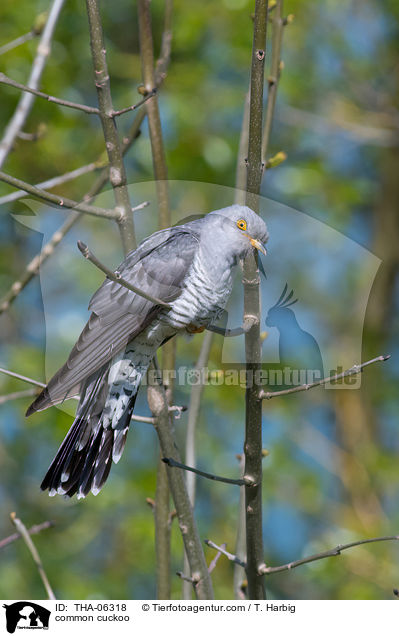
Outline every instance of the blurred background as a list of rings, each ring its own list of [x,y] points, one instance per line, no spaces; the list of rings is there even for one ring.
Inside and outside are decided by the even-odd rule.
[[[264,260],[267,278],[262,282],[265,317],[287,281],[299,298],[297,318],[303,328],[331,347],[346,348],[352,328],[359,357],[348,365],[390,352],[392,359],[364,371],[360,389],[315,390],[264,403],[264,445],[270,453],[264,460],[264,542],[267,565],[279,565],[352,540],[399,533],[398,463],[398,364],[399,120],[398,3],[393,0],[326,0],[322,2],[285,0],[284,13],[296,16],[284,29],[282,72],[269,153],[286,152],[286,162],[266,172],[262,188],[262,214],[271,227],[270,260]],[[155,431],[147,424],[134,424],[123,457],[99,497],[80,501],[49,498],[39,490],[40,481],[71,422],[71,410],[53,408],[26,420],[27,398],[0,404],[0,539],[14,532],[8,515],[15,510],[28,527],[50,518],[57,524],[34,538],[58,598],[153,598],[155,594],[154,525],[146,497],[154,497],[158,451]],[[174,0],[172,61],[159,97],[169,173],[174,223],[189,214],[202,213],[233,202],[237,154],[251,53],[253,3],[248,0],[209,1]],[[83,239],[108,264],[118,265],[122,255],[118,232],[108,222],[86,217],[43,267],[42,280],[34,279],[1,317],[1,366],[42,381],[62,363],[87,318],[87,302],[103,277],[76,252],[76,239]],[[357,547],[339,556],[267,578],[270,599],[390,599],[399,583],[399,544],[388,542]],[[34,184],[98,159],[105,147],[98,119],[37,99],[24,131],[41,134],[36,141],[18,140],[3,170]],[[197,436],[198,465],[204,470],[237,477],[244,433],[244,389],[223,385],[205,387]],[[61,98],[96,105],[84,3],[68,0],[57,25],[51,55],[42,78],[42,90]],[[28,263],[67,215],[27,199],[1,206],[0,296],[4,295]],[[137,102],[141,73],[135,2],[120,0],[101,6],[115,108]],[[234,552],[239,492],[237,487],[201,480],[197,484],[196,516],[202,538],[209,538]],[[133,203],[151,199],[151,206],[135,215],[138,239],[157,228],[156,209],[147,123],[125,159]],[[20,541],[0,550],[0,598],[44,598],[41,582],[25,546]],[[3,0],[0,11],[1,45],[29,31],[37,15],[48,9],[48,1]],[[0,70],[21,83],[26,82],[38,40],[33,40],[0,57]],[[233,566],[221,557],[213,574],[216,598],[233,599]],[[178,366],[194,367],[203,336],[178,341]],[[17,90],[1,85],[0,120],[3,131],[20,97]],[[79,201],[95,176],[88,174],[54,191]],[[163,1],[152,0],[153,27],[157,54],[162,33]],[[172,530],[172,572],[182,569],[182,546],[177,523]],[[301,232],[289,221],[292,208],[305,219],[297,227],[318,223],[331,232]],[[218,369],[225,360],[219,335],[214,337],[209,368]],[[21,381],[0,375],[0,395],[27,388]],[[179,446],[183,450],[187,413],[174,423]],[[177,385],[175,403],[188,404],[191,387]],[[276,325],[269,319],[265,347],[277,337]],[[135,412],[149,414],[143,390]],[[123,136],[132,118],[127,114],[117,122]],[[181,580],[173,577],[173,597],[181,597]],[[322,269],[315,255],[320,248],[327,256]],[[98,200],[100,206],[113,199],[107,191]],[[2,184],[1,197],[13,190]],[[206,548],[208,562],[216,555]]]

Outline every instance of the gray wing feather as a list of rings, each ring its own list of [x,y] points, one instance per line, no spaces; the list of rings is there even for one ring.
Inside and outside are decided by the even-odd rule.
[[[120,351],[152,321],[162,308],[107,278],[102,285],[93,296],[88,307],[93,312],[66,362],[50,381],[44,390],[28,409],[27,415],[46,408],[78,393],[83,380],[101,367]],[[186,275],[192,263],[198,244],[198,234],[194,229],[178,226],[154,234],[140,244],[138,248],[129,254],[118,269],[124,279],[151,295],[155,296],[166,302],[174,300],[181,292]]]

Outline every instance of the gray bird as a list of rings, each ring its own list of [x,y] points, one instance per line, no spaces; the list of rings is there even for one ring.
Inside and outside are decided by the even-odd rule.
[[[40,487],[51,494],[84,497],[90,492],[97,495],[108,477],[112,461],[118,462],[123,451],[140,383],[158,348],[177,333],[202,331],[222,313],[231,292],[233,267],[254,248],[266,253],[263,245],[269,238],[264,221],[248,207],[234,205],[210,213],[203,218],[157,232],[144,240],[137,249],[128,254],[118,270],[123,279],[152,296],[169,304],[171,308],[157,305],[107,278],[88,304],[92,314],[67,360],[28,409],[26,415],[45,409],[75,395],[80,396],[75,419],[46,474]]]

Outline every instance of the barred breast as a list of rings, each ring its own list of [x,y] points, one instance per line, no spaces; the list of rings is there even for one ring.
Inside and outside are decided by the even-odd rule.
[[[210,323],[222,313],[232,289],[231,267],[222,268],[222,274],[219,268],[218,277],[213,276],[203,265],[204,261],[199,250],[186,277],[184,287],[181,294],[172,304],[172,309],[165,312],[161,319],[166,321],[170,325],[177,329],[182,329],[191,324],[201,327]]]

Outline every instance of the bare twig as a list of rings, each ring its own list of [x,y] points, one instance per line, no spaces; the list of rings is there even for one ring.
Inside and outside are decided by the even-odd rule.
[[[157,91],[158,90],[155,86],[150,93],[149,93],[139,101],[135,104],[116,111],[114,110],[112,114],[113,117],[116,117],[131,111],[135,110],[146,103],[149,100],[155,95]]]
[[[116,210],[110,210],[86,204],[82,202],[80,203],[67,198],[55,195],[5,173],[0,170],[0,180],[20,190],[23,190],[48,203],[59,206],[64,209],[70,209],[75,210],[92,215],[105,218],[118,220],[122,217],[120,211]]]
[[[32,39],[38,35],[32,30],[20,36],[4,45],[0,47],[0,56],[21,45]]]
[[[190,588],[192,588],[196,583],[196,581],[191,577],[185,574],[181,571],[176,571],[176,575],[182,580],[190,584]]]
[[[246,509],[246,528],[248,595],[250,599],[265,599],[265,592],[263,582],[257,571],[263,559],[262,512],[262,410],[258,395],[258,389],[251,384],[246,387],[246,415],[244,452],[245,450],[245,464],[244,479],[253,485],[245,485]],[[262,174],[261,137],[262,133],[264,68],[266,49],[266,31],[268,4],[267,0],[256,0],[255,9],[250,87],[249,128],[247,172],[247,191],[246,204],[255,211],[259,212],[259,196]],[[244,262],[244,316],[253,316],[257,318],[245,336],[246,364],[247,378],[261,368],[259,275],[256,256],[251,254]]]
[[[125,254],[136,247],[132,211],[127,185],[127,180],[121,145],[114,118],[109,76],[106,58],[106,53],[98,0],[86,0],[86,4],[89,23],[91,49],[96,87],[101,120],[106,148],[110,165],[110,180],[114,193],[116,205],[118,212],[118,223],[123,247]]]
[[[4,73],[0,73],[0,84],[4,84],[33,95],[55,104],[73,109],[79,110],[87,114],[101,115],[99,108],[86,105],[55,97],[48,94],[15,81],[4,74]],[[108,117],[116,117],[131,111],[135,110],[147,102],[157,91],[156,86],[152,91],[142,99],[135,104],[119,110],[113,110],[109,113]]]
[[[170,457],[163,457],[161,460],[169,466],[179,468],[196,474],[211,480],[234,485],[242,486],[248,483],[243,479],[235,479],[222,477],[211,473],[205,472],[187,465],[179,462],[175,460]]]
[[[196,430],[204,387],[202,382],[192,385],[191,390],[186,434],[185,457],[185,463],[195,469],[196,463],[196,444],[195,446]],[[199,355],[194,369],[199,372],[206,367],[209,358],[213,337],[212,333],[206,332],[203,337],[202,343]],[[186,484],[189,497],[191,504],[194,510],[195,502],[196,479],[194,471],[187,471],[186,476]],[[191,600],[192,588],[187,582],[183,582],[183,598],[187,600]],[[184,574],[189,578],[190,568],[188,558],[186,552],[184,555]],[[210,567],[207,571],[211,572]]]
[[[168,178],[158,101],[156,94],[154,98],[147,102],[146,107],[149,129],[153,163],[154,174],[156,183],[158,204],[159,208],[159,225],[161,228],[170,226],[169,196],[167,179]],[[138,11],[140,46],[144,89],[147,93],[152,93],[156,87],[156,79],[154,67],[153,44],[150,8],[150,0],[138,0]],[[171,21],[171,1],[169,0],[170,8],[166,10],[165,16]],[[170,23],[168,28],[164,29],[170,32]]]
[[[238,509],[237,530],[235,548],[236,558],[242,561],[246,558],[246,521],[245,498],[245,488],[241,486],[240,491]],[[243,591],[243,583],[245,578],[245,574],[240,566],[236,563],[234,567],[234,576],[233,580],[234,590],[234,595],[236,599],[246,599],[245,595]],[[240,474],[243,477],[245,466],[245,458],[243,454],[236,456],[239,462]]]
[[[21,398],[30,397],[37,395],[39,391],[38,389],[29,389],[25,390],[11,393],[6,395],[1,395],[0,398],[0,405],[13,400]]]
[[[73,180],[96,170],[104,167],[104,163],[96,162],[92,162],[88,164],[76,169],[44,181],[35,185],[35,187],[44,189],[48,188],[49,189],[53,188]],[[13,192],[0,198],[0,205],[7,204],[18,200],[26,196],[26,192],[22,191],[16,191],[18,192]]]
[[[259,396],[259,400],[267,399],[267,400],[272,398],[299,392],[306,391],[312,388],[334,382],[340,379],[360,373],[366,367],[377,362],[383,362],[388,360],[392,356],[389,354],[387,355],[381,355],[359,365],[355,365],[349,369],[346,370],[341,373],[326,377],[313,383],[300,385],[292,388],[279,391],[271,392],[260,391]]]
[[[160,54],[155,66],[155,82],[157,89],[161,85],[166,77],[167,71],[169,65],[171,52],[172,32],[172,25],[171,27],[172,20],[173,0],[166,0],[165,5],[164,22],[161,47]]]
[[[34,385],[43,388],[47,385],[43,383],[33,379],[8,370],[4,368],[0,368],[0,373],[4,373],[4,374]]]
[[[0,373],[4,373],[4,374],[34,385],[38,387],[45,388],[46,384],[35,380],[26,376],[10,371],[4,368],[0,368]],[[141,416],[133,414],[130,420],[144,423],[153,424],[155,423],[155,419],[153,417]],[[71,399],[79,400],[79,396],[71,396]]]
[[[62,99],[49,95],[30,86],[18,83],[7,76],[3,73],[0,73],[0,84],[4,84],[43,99],[52,103],[81,111],[87,114],[92,114],[99,115],[100,112],[98,108],[85,105]]]
[[[188,417],[186,437],[185,458],[185,462],[194,469],[196,465],[195,438],[196,430],[204,387],[203,383],[193,384],[191,389],[188,413]],[[213,339],[212,333],[204,333],[201,349],[195,367],[195,371],[199,372],[207,366]],[[186,479],[187,488],[191,503],[194,508],[195,496],[195,487],[196,481],[194,476],[194,471],[192,471],[193,474],[187,474]]]
[[[100,262],[82,241],[78,241],[78,247],[85,258],[91,262],[107,276],[111,280],[117,283],[131,291],[139,295],[153,303],[155,305],[160,305],[170,309],[171,305],[145,292],[123,279],[118,272],[114,272]]]
[[[20,131],[18,134],[18,138],[24,141],[31,142],[35,142],[42,138],[46,134],[47,130],[47,125],[42,122],[37,127],[33,132]]]
[[[332,549],[294,561],[284,565],[275,567],[269,567],[263,564],[258,573],[266,575],[272,574],[293,569],[302,565],[322,559],[341,555],[342,551],[358,546],[371,543],[387,541],[399,540],[399,535],[395,535],[391,536],[386,536],[361,540],[339,545]]]
[[[171,596],[171,578],[170,574],[171,568],[171,527],[170,504],[170,491],[166,472],[166,468],[159,456],[157,465],[156,488],[154,507],[155,543],[156,557],[156,590],[158,599],[169,599]]]
[[[163,229],[171,225],[166,159],[163,144],[162,130],[156,90],[157,77],[154,67],[152,28],[151,24],[150,3],[145,0],[138,0],[139,35],[143,83],[142,92],[146,97],[154,97],[146,102],[146,108],[149,130],[154,174],[156,185],[158,208],[158,229]],[[157,572],[157,598],[170,598],[171,581],[170,572],[170,525],[168,521],[170,497],[166,472],[166,468],[159,457],[157,472],[155,527]],[[172,4],[172,0],[166,0],[165,5],[163,45],[167,46],[166,57],[170,55]],[[173,369],[175,365],[175,351],[176,343],[174,339],[164,345],[162,353],[162,365],[164,369]],[[173,400],[173,383],[169,382],[166,395],[169,403]]]
[[[153,417],[141,416],[134,414],[131,416],[131,420],[134,421],[150,424],[154,424],[155,423],[155,419]]]
[[[264,563],[259,566],[259,575],[269,575],[284,571],[288,571],[305,564],[319,560],[340,555],[342,551],[358,546],[366,544],[387,541],[392,541],[399,540],[399,535],[394,535],[390,536],[386,536],[361,540],[339,545],[334,548],[279,566],[273,567],[269,567]],[[247,568],[246,563],[233,554],[229,553],[224,546],[220,546],[209,540],[205,540],[206,545],[216,550],[228,558],[229,560],[245,569]]]
[[[209,565],[208,568],[210,575],[215,568],[219,559],[222,554],[221,552],[217,552],[216,556],[214,558]],[[226,547],[226,543],[223,543],[221,547],[223,549],[227,548]]]
[[[236,337],[244,334],[249,332],[253,325],[257,323],[257,318],[254,316],[248,315],[244,317],[242,326],[240,327],[230,329],[219,327],[215,325],[209,325],[205,330],[221,335],[225,337]]]
[[[53,0],[47,21],[42,33],[37,49],[27,86],[34,89],[38,87],[51,47],[51,42],[55,28],[58,19],[65,0]],[[20,99],[14,114],[6,128],[3,138],[0,144],[0,168],[2,167],[9,153],[18,134],[22,129],[33,105],[34,99],[34,95],[24,92]]]
[[[45,522],[33,526],[27,530],[30,535],[38,534],[43,530],[47,529],[55,525],[53,521],[45,521]],[[10,544],[21,538],[21,533],[17,532],[1,540],[0,541],[0,549],[5,547]]]
[[[41,560],[38,552],[33,542],[27,529],[20,519],[16,515],[16,513],[11,513],[10,517],[12,522],[15,526],[18,532],[21,536],[29,550],[34,561],[36,565],[49,599],[52,600],[57,600],[51,587],[46,574]]]
[[[228,559],[229,560],[245,569],[246,567],[246,563],[227,551],[223,546],[227,545],[225,544],[219,546],[212,541],[210,540],[206,540],[204,541],[207,546],[212,548],[216,550],[220,553],[227,557]]]
[[[238,152],[237,155],[236,174],[235,185],[236,190],[235,195],[235,204],[245,205],[246,195],[247,163],[246,165],[248,148],[249,130],[249,116],[250,94],[250,90],[249,88],[245,96],[244,106]]]
[[[185,548],[190,563],[191,577],[195,582],[195,592],[199,600],[213,599],[212,585],[197,528],[195,522],[192,509],[186,489],[182,472],[168,467],[167,472],[170,488],[174,502]],[[150,408],[156,420],[155,426],[158,436],[162,454],[179,461],[179,457],[175,442],[173,437],[168,409],[168,404],[164,387],[158,384],[148,387],[148,399]]]
[[[272,166],[267,166],[267,155],[272,127],[276,101],[278,85],[281,71],[281,62],[280,58],[281,54],[282,39],[284,27],[283,14],[283,0],[277,0],[273,14],[272,35],[272,45],[270,74],[267,79],[268,83],[268,94],[262,142],[262,162],[265,168]]]

